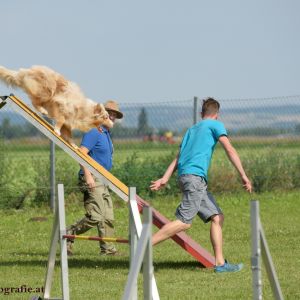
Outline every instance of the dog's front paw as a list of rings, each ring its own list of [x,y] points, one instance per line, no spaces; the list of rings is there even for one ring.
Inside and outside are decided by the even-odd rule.
[[[75,144],[74,143],[70,143],[72,147],[76,149],[77,150],[80,148]]]
[[[59,136],[61,135],[61,133],[59,129],[58,128],[54,128],[54,132]]]
[[[41,113],[46,116],[48,115],[48,111],[42,107],[38,107],[40,108],[38,109],[40,113]]]

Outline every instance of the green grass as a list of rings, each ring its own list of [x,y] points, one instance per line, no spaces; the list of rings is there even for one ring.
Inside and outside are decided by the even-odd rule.
[[[250,197],[244,193],[238,195],[223,194],[216,197],[225,214],[224,237],[224,250],[226,258],[233,262],[243,262],[246,266],[240,273],[216,275],[212,270],[201,268],[198,263],[171,240],[167,241],[153,248],[155,275],[161,299],[226,299],[230,300],[252,299],[252,282],[250,262],[251,251],[250,238]],[[49,210],[45,208],[36,209],[12,210],[0,211],[0,288],[9,287],[19,287],[23,285],[34,288],[43,286],[44,282],[52,227],[53,217]],[[255,195],[260,201],[261,219],[278,276],[285,299],[300,299],[299,285],[300,277],[300,267],[299,244],[300,229],[299,225],[300,205],[299,192],[279,193],[274,192]],[[123,244],[117,246],[124,255],[119,257],[105,257],[99,256],[97,242],[89,241],[75,241],[75,255],[69,259],[69,271],[70,293],[72,300],[87,299],[121,299],[128,275],[129,258],[128,253],[128,246]],[[118,199],[115,199],[116,237],[128,237],[128,211],[125,203]],[[207,250],[211,251],[209,239],[209,225],[203,223],[196,218],[188,234],[201,244]],[[173,219],[174,211],[180,198],[165,198],[151,199],[151,204],[168,218]],[[83,209],[79,203],[69,201],[66,206],[66,218],[68,225],[83,216]],[[57,262],[51,296],[60,296],[60,280],[59,255]],[[0,299],[28,299],[32,296],[40,293],[14,293],[10,295],[4,296],[2,291]],[[264,299],[273,299],[272,294],[265,271],[263,271],[263,287]],[[36,222],[29,220],[36,216],[47,217],[45,222]],[[139,297],[142,298],[142,274],[139,278]],[[88,235],[96,235],[96,230],[92,229]]]
[[[2,143],[0,151],[0,169],[4,172],[0,173],[0,191],[2,195],[0,202],[0,208],[9,208],[34,205],[39,205],[48,201],[50,193],[50,178],[49,145],[31,143],[27,141],[17,147],[17,141],[14,148],[12,143]],[[233,140],[234,144],[238,150],[245,169],[252,182],[256,192],[262,192],[278,190],[283,191],[292,191],[300,189],[300,165],[299,142],[295,140],[273,140],[264,141],[256,140],[241,141]],[[115,142],[114,167],[110,172],[127,185],[134,185],[142,196],[149,197],[153,196],[148,187],[150,181],[163,175],[164,171],[175,156],[178,145],[168,145],[164,143],[152,143],[146,142],[126,143]],[[209,181],[211,192],[229,192],[242,190],[240,180],[221,146],[218,145],[214,154],[209,173]],[[62,150],[56,149],[56,181],[64,183],[69,194],[77,185],[77,175],[79,168],[78,163]],[[169,183],[169,192],[178,193],[175,177]]]

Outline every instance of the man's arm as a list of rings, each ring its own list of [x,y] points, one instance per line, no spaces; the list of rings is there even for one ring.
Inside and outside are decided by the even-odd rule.
[[[177,168],[179,153],[178,153],[176,157],[171,163],[168,167],[163,177],[155,181],[151,181],[150,189],[156,191],[156,190],[160,190],[161,188],[165,187],[166,183],[168,182],[170,178]]]
[[[94,189],[95,187],[95,182],[93,177],[90,171],[85,167],[81,165],[80,166],[84,173],[85,180],[87,184],[90,189]],[[80,151],[86,155],[88,155],[89,151],[90,150],[83,146],[80,146]]]
[[[222,145],[229,159],[239,173],[243,182],[243,185],[246,190],[251,193],[252,189],[252,185],[245,172],[238,154],[234,147],[231,144],[227,136],[220,136],[219,141]]]

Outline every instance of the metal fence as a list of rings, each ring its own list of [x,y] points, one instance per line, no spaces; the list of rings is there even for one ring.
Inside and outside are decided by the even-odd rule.
[[[219,100],[221,104],[220,120],[224,122],[226,127],[232,136],[245,137],[249,136],[260,137],[298,137],[300,133],[300,96],[291,96],[287,97],[268,98],[248,99],[225,99]],[[190,99],[155,103],[120,103],[121,110],[124,112],[125,117],[118,121],[113,131],[114,138],[120,140],[125,139],[132,140],[141,138],[146,139],[154,135],[157,136],[163,140],[163,136],[167,133],[176,137],[181,137],[185,130],[194,123],[196,117],[200,118],[198,113],[195,115],[195,108],[199,111],[201,104],[201,98],[195,97]],[[1,133],[7,143],[14,143],[16,147],[24,142],[24,137],[28,141],[32,141],[37,144],[44,143],[44,139],[33,126],[29,124],[21,117],[8,108],[0,110],[0,123]],[[80,133],[75,131],[75,136],[80,137]],[[195,107],[195,101],[196,99],[197,107]]]
[[[257,154],[260,148],[265,150],[264,156],[258,155],[255,162],[259,166],[263,167],[263,163],[270,164],[262,158],[270,159],[270,153],[273,153],[273,160],[277,160],[283,153],[288,153],[295,159],[287,165],[295,168],[300,166],[300,158],[297,154],[297,150],[300,140],[300,96],[250,99],[219,99],[221,106],[220,119],[225,125],[234,145],[241,151],[242,155],[250,165],[254,161],[248,161],[249,153]],[[201,98],[193,97],[185,100],[168,101],[156,103],[127,103],[119,101],[121,111],[124,113],[124,118],[116,123],[112,133],[115,149],[115,155],[114,160],[118,163],[123,163],[131,156],[135,155],[130,162],[135,162],[134,158],[161,157],[176,151],[183,135],[187,128],[191,126],[200,119]],[[0,177],[0,187],[3,201],[9,203],[14,202],[15,207],[21,206],[24,200],[30,195],[35,194],[30,198],[50,197],[51,178],[50,174],[54,174],[50,160],[52,144],[35,128],[19,115],[14,112],[8,104],[0,110],[0,161],[2,173]],[[56,147],[55,158],[55,168],[64,170],[56,173],[56,182],[70,183],[70,187],[76,186],[76,174],[79,166]],[[263,171],[258,169],[256,175],[259,186],[266,185],[267,178],[274,180],[274,170],[270,170],[269,174],[258,174]],[[295,169],[292,173],[293,178],[289,178],[286,180],[299,182],[300,175]],[[82,133],[74,132],[76,143],[80,143]],[[291,173],[290,168],[285,170],[283,165],[282,169],[277,169],[276,172],[284,172]],[[297,184],[286,182],[293,188],[298,188]],[[282,164],[286,166],[286,161]]]
[[[232,135],[240,137],[250,136],[271,137],[295,137],[299,136],[300,130],[300,96],[256,99],[228,99],[220,100],[221,106],[220,120],[224,122],[226,127]],[[170,131],[176,136],[181,136],[187,128],[193,124],[195,119],[195,99],[198,104],[198,112],[201,107],[201,98],[195,97],[193,99],[155,103],[144,103],[121,104],[121,107],[124,112],[125,116],[124,120],[120,123],[120,127],[135,129],[126,136],[132,137],[136,137],[147,134],[162,134]],[[115,132],[116,137],[123,137],[121,132]],[[124,135],[128,134],[125,131]]]

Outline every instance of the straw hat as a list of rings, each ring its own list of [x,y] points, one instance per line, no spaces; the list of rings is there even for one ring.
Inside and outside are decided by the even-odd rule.
[[[105,104],[105,108],[107,111],[111,111],[116,113],[116,118],[121,119],[123,118],[123,114],[119,109],[118,103],[112,100],[108,100]]]

